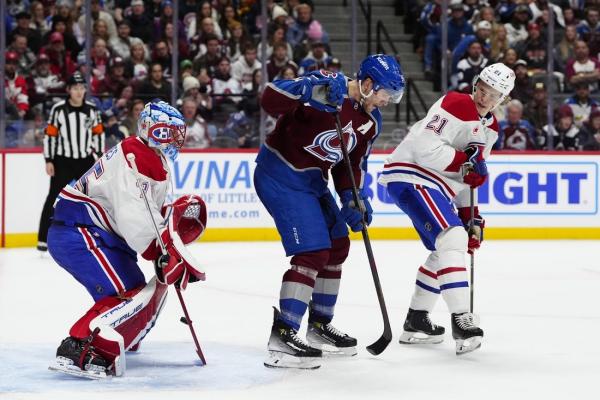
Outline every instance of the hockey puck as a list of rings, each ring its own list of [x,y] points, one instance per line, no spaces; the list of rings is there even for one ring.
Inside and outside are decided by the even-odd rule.
[[[185,316],[182,316],[180,319],[181,322],[187,325],[188,323],[188,322]]]

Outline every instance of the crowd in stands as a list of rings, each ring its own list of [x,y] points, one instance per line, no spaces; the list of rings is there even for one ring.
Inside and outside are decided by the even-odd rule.
[[[83,0],[7,0],[6,31],[7,44],[5,75],[6,110],[8,120],[5,146],[37,146],[41,144],[48,112],[54,103],[65,98],[65,82],[74,72],[89,73],[88,98],[102,111],[108,146],[136,133],[136,122],[145,102],[157,99],[171,101],[173,82],[177,81],[177,103],[188,124],[186,147],[257,147],[259,143],[261,68],[266,63],[267,81],[285,78],[290,79],[320,68],[335,70],[342,68],[339,61],[331,56],[328,34],[313,16],[315,4],[310,0],[268,1],[267,22],[261,18],[260,0],[179,0],[177,25],[173,24],[174,4],[171,0],[91,0],[92,23],[89,64],[85,52],[86,27]],[[266,59],[261,59],[261,30],[265,23],[267,28]],[[173,79],[172,63],[173,51],[177,50],[178,79]],[[174,50],[176,32],[178,41]]]
[[[473,79],[487,64],[502,62],[515,70],[516,81],[510,102],[499,109],[500,130],[495,149],[522,150],[546,149],[565,150],[600,150],[600,15],[600,0],[595,0],[450,0],[448,4],[447,57],[449,89],[471,93]],[[408,20],[418,20],[414,30],[414,49],[422,55],[425,76],[439,89],[441,78],[441,36],[442,0],[426,1],[408,0]],[[552,126],[548,126],[547,106],[549,89],[555,94],[552,98],[555,107]],[[550,80],[552,87],[547,87],[547,72],[549,58],[553,60],[554,70]],[[551,14],[553,18],[554,37],[547,36]],[[552,51],[548,51],[549,43],[553,44]]]

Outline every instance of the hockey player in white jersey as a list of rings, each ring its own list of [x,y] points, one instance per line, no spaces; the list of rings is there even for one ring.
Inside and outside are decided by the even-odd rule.
[[[49,231],[48,250],[55,261],[85,287],[96,303],[71,327],[69,334],[58,347],[55,362],[50,369],[88,378],[101,378],[110,375],[121,376],[125,370],[125,351],[136,351],[140,342],[153,326],[166,300],[167,286],[176,283],[184,290],[189,281],[204,280],[204,276],[193,257],[187,252],[185,245],[196,240],[204,231],[207,216],[204,201],[198,196],[184,196],[167,205],[167,198],[170,192],[170,170],[166,157],[174,158],[185,139],[186,127],[182,114],[166,103],[147,103],[138,120],[138,136],[127,138],[98,159],[94,166],[73,185],[67,185],[61,192],[55,206],[54,219]],[[138,252],[145,259],[154,261],[157,275],[146,284],[144,276],[137,263]],[[164,257],[156,240],[156,234],[150,214],[157,224],[168,255]],[[150,213],[146,207],[140,188],[147,193]]]
[[[484,183],[487,177],[486,159],[498,137],[498,123],[491,111],[507,99],[514,86],[515,73],[502,63],[487,66],[475,80],[472,95],[450,92],[437,101],[429,110],[426,117],[413,125],[404,141],[398,146],[387,160],[379,180],[399,207],[410,217],[425,247],[431,251],[426,261],[418,270],[415,288],[400,343],[442,343],[445,329],[430,322],[429,315],[441,293],[451,313],[452,334],[457,344],[456,348],[457,354],[475,350],[480,347],[483,334],[469,311],[469,285],[465,257],[467,251],[471,252],[478,248],[483,237],[484,219],[479,215],[478,207],[474,206],[474,227],[467,233],[471,216],[470,203],[470,188],[476,188]]]

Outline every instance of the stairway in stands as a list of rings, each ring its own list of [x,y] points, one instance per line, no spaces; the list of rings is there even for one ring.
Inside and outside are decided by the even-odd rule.
[[[395,44],[403,71],[407,78],[412,78],[420,92],[427,107],[431,105],[441,96],[440,92],[435,92],[431,82],[425,80],[422,64],[417,54],[412,51],[412,34],[404,34],[403,16],[395,16],[394,0],[371,0],[372,10],[372,26],[371,31],[372,43],[371,52],[376,53],[376,27],[378,19],[382,21]],[[315,9],[314,18],[321,22],[324,28],[330,34],[330,45],[334,56],[341,60],[343,70],[348,76],[353,77],[356,71],[352,71],[351,46],[351,0],[347,0],[348,6],[343,6],[343,0],[320,0],[315,2]],[[400,122],[395,122],[395,108],[392,104],[383,110],[384,121],[382,134],[375,144],[376,148],[385,149],[394,148],[399,142],[406,131],[406,97],[401,100],[400,111]],[[359,63],[367,54],[367,24],[359,6],[357,12],[357,69]],[[419,115],[419,119],[425,116],[425,110],[417,104],[416,109]],[[385,53],[392,54],[390,47],[384,42]],[[411,116],[411,123],[415,122],[415,118]],[[418,104],[415,98],[413,103]]]

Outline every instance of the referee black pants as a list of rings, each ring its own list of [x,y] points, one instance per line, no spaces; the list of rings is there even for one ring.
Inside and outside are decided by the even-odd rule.
[[[54,169],[54,175],[50,180],[50,188],[42,212],[39,226],[38,237],[38,243],[46,244],[48,231],[53,213],[55,200],[62,189],[73,180],[79,179],[95,162],[93,155],[83,159],[78,159],[66,158],[61,156],[57,156],[53,159]]]

